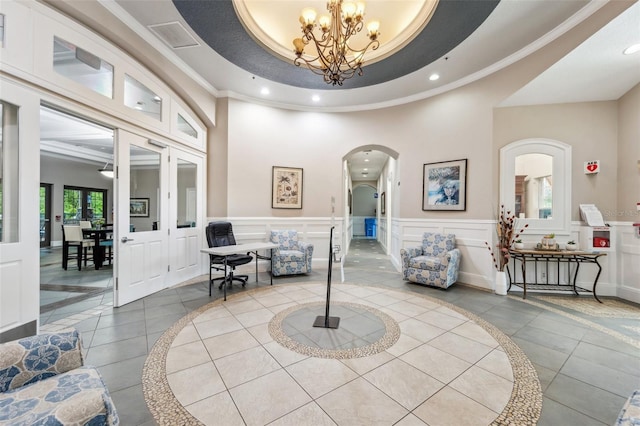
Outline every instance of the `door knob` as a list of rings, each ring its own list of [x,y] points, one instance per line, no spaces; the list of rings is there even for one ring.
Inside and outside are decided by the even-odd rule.
[[[134,241],[134,239],[129,239],[129,238],[125,236],[126,237],[122,237],[121,240],[122,243],[125,243],[129,241]]]

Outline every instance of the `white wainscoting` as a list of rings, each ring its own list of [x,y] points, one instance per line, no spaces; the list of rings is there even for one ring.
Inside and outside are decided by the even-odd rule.
[[[391,245],[386,249],[398,271],[401,271],[400,248],[420,245],[423,232],[455,233],[457,245],[462,255],[459,281],[471,285],[492,291],[495,271],[485,240],[494,245],[495,235],[495,220],[438,220],[416,219],[392,219],[390,231],[379,222],[377,239],[391,231]],[[617,296],[640,304],[640,238],[635,236],[633,227],[629,222],[611,223],[612,233],[611,249],[606,250],[607,256],[601,257],[602,272],[597,283],[598,294],[604,296]],[[234,235],[239,243],[247,242],[266,241],[271,229],[294,229],[298,231],[301,241],[314,243],[313,269],[326,269],[328,264],[329,248],[329,235],[332,222],[330,217],[295,218],[250,217],[219,219],[214,220],[228,220],[233,223]],[[597,266],[590,264],[583,264],[578,275],[578,286],[591,289]],[[571,236],[558,240],[562,246],[569,239],[579,240],[582,223],[577,221],[572,223]],[[334,245],[343,243],[341,239],[344,224],[342,218],[335,218]],[[523,237],[526,247],[533,247],[543,236],[524,231]],[[554,279],[557,274],[557,267],[550,265],[550,279]],[[565,280],[566,274],[566,265],[561,265],[560,279]],[[267,262],[261,261],[258,268],[262,271],[267,270]],[[245,272],[255,270],[255,264],[245,265]],[[539,268],[538,280],[541,280],[540,271],[544,268]],[[206,268],[209,262],[203,262]],[[206,269],[202,273],[209,273]],[[340,266],[334,263],[334,267]]]
[[[456,244],[461,253],[461,263],[459,277],[459,281],[485,289],[493,289],[493,277],[495,273],[485,241],[491,241],[495,222],[491,221],[432,220],[418,219],[393,219],[392,224],[392,239],[390,255],[395,266],[400,272],[401,268],[400,248],[420,246],[422,242],[423,232],[451,233],[456,235]]]
[[[270,230],[298,230],[298,240],[314,244],[314,249],[312,259],[312,269],[327,269],[330,250],[329,243],[331,227],[335,225],[333,244],[342,246],[342,236],[343,220],[337,217],[334,222],[330,217],[325,218],[321,217],[282,218],[264,217],[234,217],[221,219],[208,219],[208,221],[221,220],[226,220],[232,223],[234,236],[238,244],[244,243],[269,241]],[[255,262],[237,269],[245,273],[250,273],[255,270]],[[267,270],[268,262],[260,260],[257,265],[260,271]],[[205,269],[203,273],[208,273],[208,261],[204,261]],[[334,267],[339,267],[339,264],[334,264]]]
[[[630,222],[625,223],[615,223],[614,227],[618,243],[616,247],[618,262],[617,264],[618,278],[617,296],[623,299],[629,300],[640,304],[640,237],[637,236],[637,231]]]

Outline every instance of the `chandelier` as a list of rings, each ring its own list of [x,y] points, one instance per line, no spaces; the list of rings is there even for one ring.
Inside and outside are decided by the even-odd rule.
[[[312,8],[304,8],[299,19],[302,25],[303,36],[293,40],[296,57],[293,62],[297,66],[304,65],[316,74],[321,75],[326,83],[341,86],[345,80],[351,78],[356,74],[363,76],[362,68],[365,53],[368,49],[375,50],[379,47],[378,37],[379,21],[371,21],[367,26],[368,37],[370,41],[361,49],[355,49],[349,44],[350,38],[360,32],[364,26],[364,3],[339,0],[328,0],[327,6],[330,16],[322,15],[316,25],[316,11]],[[316,46],[317,56],[308,58],[303,57],[304,48],[312,42]],[[314,32],[317,26],[319,31]]]

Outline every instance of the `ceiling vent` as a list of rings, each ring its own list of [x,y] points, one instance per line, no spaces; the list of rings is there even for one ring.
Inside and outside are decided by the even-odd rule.
[[[200,46],[200,44],[185,28],[181,23],[176,21],[167,23],[151,25],[148,27],[156,36],[173,49],[177,49]]]

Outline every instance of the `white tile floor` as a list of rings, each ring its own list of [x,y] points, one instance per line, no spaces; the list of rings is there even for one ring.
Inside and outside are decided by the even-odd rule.
[[[309,357],[281,346],[268,335],[267,326],[273,315],[292,305],[316,301],[326,285],[318,284],[280,286],[233,297],[194,318],[176,337],[167,355],[166,369],[170,386],[175,396],[192,415],[205,424],[231,424],[243,420],[247,425],[282,424],[327,424],[352,425],[393,424],[402,420],[408,424],[489,424],[503,409],[509,400],[513,386],[513,373],[508,359],[496,340],[481,327],[461,314],[419,295],[408,295],[390,289],[333,284],[332,299],[372,305],[400,315],[399,324],[403,337],[388,350],[369,357],[340,360]],[[475,413],[468,420],[461,420],[461,413]],[[206,407],[213,403],[217,404],[215,410]]]
[[[358,284],[364,294],[372,287],[382,287],[399,292],[387,295],[369,295],[369,300],[378,304],[381,310],[401,323],[410,316],[386,307],[422,294],[454,304],[490,322],[513,340],[533,363],[542,386],[543,402],[539,426],[580,425],[604,426],[613,424],[625,400],[640,382],[640,332],[636,320],[623,318],[599,318],[573,312],[568,316],[559,310],[523,302],[520,297],[502,297],[458,283],[445,291],[408,283],[402,279],[375,240],[353,240],[345,264],[345,276],[348,282]],[[56,322],[63,318],[81,331],[87,363],[98,367],[113,398],[123,426],[150,426],[158,424],[152,417],[144,398],[141,381],[143,366],[159,337],[182,316],[223,296],[220,290],[209,297],[205,278],[199,281],[169,289],[116,309],[110,305],[111,294],[44,313],[41,317],[41,329],[64,327]],[[340,361],[360,376],[400,356],[412,354],[416,362],[443,354],[441,350],[433,348],[425,355],[426,348],[415,338],[403,334],[397,343],[386,351],[367,358]],[[244,424],[230,393],[222,392],[189,405],[191,410],[198,418],[215,412],[221,425]],[[396,424],[403,426],[423,423],[422,418],[430,424],[440,424],[431,408],[454,401],[463,395],[447,386]],[[285,350],[273,339],[261,324],[236,330],[248,333],[284,367],[305,359],[302,355]],[[311,425],[334,424],[317,403],[311,401],[294,412],[279,418],[272,425]],[[85,277],[96,275],[92,269],[90,274],[65,273],[58,264],[43,268],[42,283],[79,283],[86,285]],[[479,403],[456,406],[460,424],[489,424],[486,407]],[[504,371],[492,365],[501,352],[493,351],[476,365],[499,375]],[[172,343],[176,345],[193,342],[198,330],[192,324]],[[326,279],[326,271],[319,269],[308,275],[295,277],[295,281],[317,282]],[[287,303],[285,296],[279,294],[259,301],[267,308]],[[234,287],[231,293],[235,294],[263,287],[269,276],[263,276],[260,283],[248,283],[246,288]],[[458,336],[473,337],[473,330],[466,330],[464,325],[455,329]],[[229,356],[213,339],[207,350],[215,347],[222,352],[215,357]],[[274,287],[293,282],[288,276],[274,281]],[[215,319],[217,313],[208,318],[201,314],[197,320]],[[423,363],[421,371],[438,362]],[[429,374],[435,378],[440,368]],[[340,274],[334,273],[334,283]],[[627,339],[618,338],[622,332]],[[631,307],[640,312],[637,305]]]

